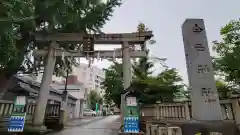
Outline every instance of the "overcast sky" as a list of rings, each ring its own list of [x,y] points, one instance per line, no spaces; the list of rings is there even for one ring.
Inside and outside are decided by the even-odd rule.
[[[200,18],[204,19],[208,38],[209,45],[211,48],[211,42],[214,40],[220,40],[219,29],[226,24],[231,20],[239,19],[240,13],[240,7],[239,9],[240,1],[238,0],[172,0],[124,0],[123,4],[120,8],[116,8],[114,12],[113,16],[109,22],[104,26],[103,31],[106,32],[116,33],[117,32],[132,32],[136,31],[136,26],[141,22],[145,23],[154,33],[154,38],[157,42],[156,44],[150,47],[151,54],[158,57],[167,58],[166,62],[168,66],[173,68],[177,68],[184,79],[184,83],[188,83],[185,59],[183,45],[181,30],[181,26],[186,18]],[[93,64],[102,68],[106,68],[111,63],[104,61],[102,62],[97,62]],[[163,69],[157,66],[155,71],[160,71]],[[212,51],[210,55],[213,55]]]

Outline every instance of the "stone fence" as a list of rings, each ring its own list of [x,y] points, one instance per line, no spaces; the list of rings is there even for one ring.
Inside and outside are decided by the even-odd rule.
[[[9,119],[13,111],[16,112],[26,112],[26,121],[25,119],[26,124],[27,124],[31,125],[33,121],[33,118],[35,111],[36,104],[27,104],[25,108],[23,108],[16,110],[18,108],[14,108],[14,104],[13,101],[10,101],[0,100],[0,131],[4,130],[8,127],[9,121]],[[46,121],[46,120],[59,119],[60,117],[60,104],[47,104],[47,105],[45,113],[45,123]]]
[[[183,102],[169,103],[165,103],[150,105],[145,105],[141,107],[141,115],[144,117],[148,117],[149,119],[166,120],[189,120],[192,118],[191,107],[191,102],[187,101]],[[238,124],[240,124],[240,107],[239,103],[240,99],[236,98],[234,99],[228,99],[220,100],[220,102],[222,113],[222,118],[225,120],[232,120],[236,122]]]
[[[141,107],[141,120],[144,121],[156,121],[168,123],[175,122],[182,122],[192,120],[191,103],[190,101],[185,101],[185,102],[165,103],[156,104],[152,105],[145,105]],[[235,122],[236,124],[240,124],[240,106],[239,104],[240,98],[234,98],[230,99],[226,99],[220,100],[220,103],[222,112],[222,116],[223,120],[231,122]],[[154,124],[150,124],[152,125],[146,125],[146,129],[144,129],[147,134],[148,135],[154,135],[155,129],[151,132],[149,131],[153,128],[154,128]]]

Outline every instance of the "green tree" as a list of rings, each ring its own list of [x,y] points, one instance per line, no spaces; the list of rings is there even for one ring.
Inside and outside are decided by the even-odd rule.
[[[107,101],[105,102],[111,103],[112,100],[118,107],[120,107],[121,99],[121,92],[123,92],[123,71],[122,64],[117,62],[113,62],[115,63],[109,67],[110,68],[104,69],[105,73],[105,79],[103,83],[102,81],[102,86],[105,90],[104,99]]]
[[[232,91],[233,93],[233,88],[224,82],[219,80],[216,80],[216,87],[218,91],[219,95],[219,98],[229,98],[231,94]]]
[[[88,96],[88,101],[91,108],[91,109],[95,110],[96,104],[97,103],[101,105],[103,104],[103,99],[97,91],[93,90],[91,90]]]
[[[139,95],[140,102],[148,104],[152,104],[158,102],[156,101],[167,102],[173,102],[177,95],[183,87],[184,86],[179,83],[183,80],[182,79],[179,75],[176,69],[172,68],[174,69],[166,69],[160,73],[156,76],[150,76],[147,78],[141,80],[137,80],[133,81],[133,88],[136,89],[140,96]]]
[[[139,99],[144,103],[156,103],[156,101],[173,101],[174,98],[176,93],[179,92],[180,85],[176,85],[175,83],[182,81],[182,79],[178,74],[177,70],[175,69],[166,69],[155,77],[156,76],[152,76],[154,64],[149,57],[149,50],[147,50],[147,56],[139,59],[133,63],[133,69],[134,79],[133,83],[134,89],[138,90],[140,96]],[[141,22],[138,26],[138,32],[142,32],[150,30],[142,23]],[[149,44],[153,44],[156,42],[152,40]],[[141,50],[145,50],[144,46],[141,46]]]
[[[93,0],[73,0],[69,1],[49,0],[45,0],[41,1],[37,0],[1,0],[0,5],[0,53],[3,55],[0,59],[0,82],[1,80],[0,89],[0,98],[1,100],[1,95],[6,89],[9,84],[9,80],[11,76],[20,70],[30,73],[42,69],[44,59],[36,59],[32,61],[30,56],[33,49],[42,49],[49,45],[46,43],[37,43],[34,39],[33,33],[38,32],[45,33],[66,32],[64,33],[76,32],[85,34],[91,32],[100,32],[100,29],[106,22],[112,14],[114,7],[121,5],[121,0],[112,0],[104,2]],[[59,56],[56,61],[55,71],[54,74],[58,75],[64,75],[67,69],[71,69],[72,66],[77,64],[74,58],[66,57],[63,61]],[[59,45],[67,50],[75,50],[80,46],[77,44],[61,44]],[[68,66],[64,66],[66,62]]]
[[[230,82],[233,83],[238,86],[240,85],[240,38],[240,20],[233,20],[235,21],[230,21],[228,24],[221,28],[220,32],[222,39],[221,41],[214,41],[213,50],[217,53],[217,57],[214,58],[214,68],[217,73],[224,76],[226,82]]]
[[[166,69],[162,72],[160,73],[156,76],[148,75],[148,77],[142,79],[140,78],[134,78],[132,84],[133,88],[138,91],[137,92],[139,96],[140,102],[145,103],[156,103],[156,101],[173,101],[177,95],[176,95],[183,87],[184,86],[179,83],[183,80],[182,79],[179,75],[176,69],[172,68],[174,69]],[[109,102],[113,101],[119,108],[119,106],[121,102],[121,92],[123,92],[123,87],[122,64],[120,63],[115,62],[114,64],[107,69],[105,69],[105,79],[103,83],[102,83],[104,90],[105,88],[105,93],[104,98]],[[138,76],[136,75],[134,74],[134,76]]]

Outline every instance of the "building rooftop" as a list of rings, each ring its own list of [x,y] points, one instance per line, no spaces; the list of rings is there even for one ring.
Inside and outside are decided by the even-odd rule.
[[[39,89],[36,90],[40,90],[40,85],[40,83],[31,79],[31,77],[27,76],[15,76],[18,80],[24,83],[34,86],[39,88]],[[59,91],[51,87],[50,86],[50,91],[58,94],[62,94],[62,91]],[[69,98],[76,99],[77,100],[75,97],[69,94]]]

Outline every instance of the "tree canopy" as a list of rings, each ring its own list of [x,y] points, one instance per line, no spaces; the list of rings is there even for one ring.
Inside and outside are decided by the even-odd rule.
[[[233,87],[220,80],[216,80],[216,87],[218,91],[219,95],[219,98],[228,98],[230,96],[230,92],[232,92],[234,90]]]
[[[92,0],[72,0],[68,1],[48,0],[38,1],[40,0],[4,0],[0,2],[1,13],[0,16],[0,38],[1,36],[0,45],[0,49],[2,56],[0,59],[0,73],[8,76],[22,69],[33,67],[33,61],[29,60],[26,54],[30,51],[37,48],[38,49],[44,48],[48,44],[36,43],[32,34],[32,33],[39,32],[47,33],[64,32],[68,33],[71,32],[88,33],[91,31],[96,32],[100,32],[100,29],[106,22],[112,14],[114,7],[115,7],[121,4],[121,0],[113,0],[104,2],[100,1]],[[67,67],[62,65],[64,64],[60,57],[56,63],[58,69],[63,68],[62,70],[54,70],[60,72],[65,72],[67,68],[71,68],[71,65]],[[76,49],[78,45],[70,44],[64,44],[60,46],[66,49]],[[68,64],[75,64],[74,59],[66,58],[65,61],[69,61]],[[42,58],[40,64],[42,67]]]
[[[43,33],[51,33],[62,32],[67,33],[76,32],[86,34],[90,32],[98,33],[103,26],[112,14],[114,7],[121,5],[121,0],[109,0],[105,2],[100,0],[70,0],[66,1],[56,0],[0,0],[0,51],[1,55],[0,62],[0,80],[5,83],[0,84],[1,94],[5,91],[7,83],[6,83],[10,76],[19,71],[30,73],[36,72],[43,69],[44,62],[43,58],[32,60],[32,56],[31,54],[33,49],[42,49],[48,46],[48,43],[44,43],[36,42],[33,33],[39,32]],[[57,57],[54,74],[58,76],[65,75],[67,69],[71,72],[72,66],[77,66],[76,58],[66,57],[64,59]],[[69,50],[75,50],[79,48],[79,44],[70,44],[64,43],[59,46]]]
[[[88,95],[88,102],[91,108],[91,109],[95,110],[96,104],[96,103],[101,104],[103,104],[103,99],[97,91],[93,90],[92,89]]]
[[[172,68],[173,69],[166,69],[160,73],[156,76],[150,76],[146,78],[133,81],[133,89],[137,89],[136,90],[140,96],[139,97],[139,101],[142,103],[149,104],[153,104],[159,101],[162,102],[173,102],[177,95],[176,94],[181,90],[183,86],[176,83],[178,83],[183,80],[182,79],[179,75],[176,69]]]
[[[240,38],[240,20],[234,20],[232,21],[231,21],[223,27],[221,28],[220,33],[222,37],[222,40],[220,41],[214,41],[213,49],[217,54],[217,55],[214,59],[214,68],[218,74],[223,75],[225,80],[225,81],[229,82],[238,86],[240,85]]]
[[[179,92],[179,89],[183,87],[180,85],[176,84],[183,80],[182,79],[179,75],[176,69],[172,68],[166,69],[160,73],[156,76],[152,75],[153,71],[154,64],[149,56],[141,58],[135,59],[132,66],[133,77],[132,86],[133,88],[139,96],[139,101],[146,104],[149,103],[155,103],[158,101],[173,101],[177,92]],[[122,63],[116,62],[114,62],[113,65],[106,69],[105,70],[106,75],[105,76],[105,80],[103,83],[103,88],[105,88],[105,99],[106,99],[113,101],[119,108],[119,106],[121,102],[121,96],[120,96],[123,91],[123,72]],[[137,31],[140,32],[146,31],[149,29],[142,23],[140,23],[137,28]],[[151,39],[150,44],[154,44],[155,42],[156,41],[152,40]],[[143,45],[142,44],[141,49],[141,51],[145,49]]]
[[[121,102],[121,96],[120,96],[123,91],[123,72],[122,63],[114,62],[114,64],[109,67],[110,68],[104,69],[105,73],[105,79],[102,83],[102,85],[105,90],[104,98],[107,104],[108,103],[114,102],[119,108],[119,106]]]

